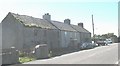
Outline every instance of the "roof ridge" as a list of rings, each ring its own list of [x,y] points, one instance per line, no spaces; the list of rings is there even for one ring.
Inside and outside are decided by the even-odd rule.
[[[34,17],[27,15],[22,15],[10,12],[8,13],[10,14],[16,19],[20,22],[25,26],[32,27],[38,27],[52,29],[56,29],[56,27],[51,24],[47,21],[46,21],[43,19]],[[34,25],[33,26],[33,24],[34,24]]]
[[[37,27],[38,25],[39,27],[47,28],[47,27],[50,27],[52,29],[52,28],[56,29],[56,28],[58,29],[61,30],[61,28],[59,28],[60,26],[58,27],[58,25],[55,25],[54,23],[58,23],[59,24],[60,23],[61,25],[64,25],[64,29],[70,30],[70,31],[78,31],[76,28],[73,27],[73,26],[79,27],[81,31],[82,30],[82,31],[89,32],[88,30],[86,30],[86,29],[79,26],[78,25],[70,24],[70,25],[66,24],[64,22],[61,22],[61,21],[51,20],[51,22],[49,22],[41,18],[37,18],[32,16],[29,16],[29,15],[21,15],[17,13],[17,14],[16,13],[9,12],[9,14],[12,14],[15,18],[18,18],[18,21],[19,19],[23,22],[23,24],[31,24],[31,23],[34,23],[37,24],[35,25]],[[49,25],[47,26],[47,25]],[[67,27],[65,28],[65,27]],[[30,25],[31,26],[31,25]],[[63,29],[63,28],[62,29]]]
[[[43,20],[45,19],[35,17],[28,15],[23,15],[16,13],[18,14],[10,12],[8,12],[14,16],[15,15],[20,16],[31,17],[35,19],[39,19]]]

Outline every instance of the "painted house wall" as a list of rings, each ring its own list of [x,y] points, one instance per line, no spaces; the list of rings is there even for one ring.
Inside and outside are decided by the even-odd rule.
[[[2,48],[5,49],[9,48],[13,46],[17,48],[17,49],[21,49],[23,46],[23,25],[19,22],[9,13],[2,22]]]

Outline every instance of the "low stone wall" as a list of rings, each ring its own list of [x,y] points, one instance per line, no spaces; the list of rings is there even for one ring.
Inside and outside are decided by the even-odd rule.
[[[52,51],[52,55],[53,57],[58,56],[65,54],[66,54],[78,51],[81,49],[78,48],[69,47],[65,48],[57,48],[50,51]]]
[[[2,64],[15,64],[19,62],[19,52],[14,48],[10,48],[8,49],[2,49]]]
[[[48,48],[47,44],[39,44],[41,45],[37,45],[35,48],[35,55],[36,59],[42,59],[40,58],[44,59],[42,58],[48,58],[49,51]]]

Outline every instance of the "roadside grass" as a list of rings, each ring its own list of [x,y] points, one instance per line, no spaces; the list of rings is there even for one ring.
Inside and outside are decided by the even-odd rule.
[[[19,57],[19,62],[22,63],[28,62],[36,60],[35,58],[29,57]]]
[[[28,62],[32,61],[37,60],[34,55],[35,54],[28,54],[21,52],[19,52],[19,62],[22,63]],[[52,51],[50,51],[48,55],[48,58],[51,58],[52,56]]]
[[[34,56],[32,54],[30,55],[25,54],[27,53],[19,52],[19,62],[22,63],[28,62],[36,60]]]

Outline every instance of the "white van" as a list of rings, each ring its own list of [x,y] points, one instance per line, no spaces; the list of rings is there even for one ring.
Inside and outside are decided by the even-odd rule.
[[[112,40],[110,39],[106,39],[106,44],[111,44],[112,42]]]

